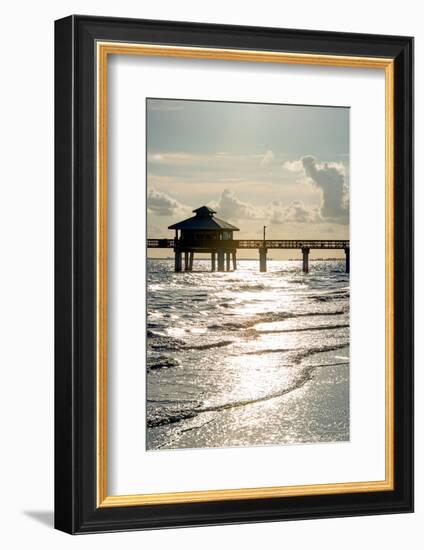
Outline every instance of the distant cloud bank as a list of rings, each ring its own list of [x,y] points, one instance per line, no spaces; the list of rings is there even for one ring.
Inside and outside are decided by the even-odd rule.
[[[218,213],[219,217],[231,219],[247,219],[251,220],[264,218],[264,214],[262,210],[249,203],[241,201],[232,190],[225,189],[222,193],[218,201],[210,204]]]
[[[238,183],[237,192],[230,188],[224,188],[216,200],[205,201],[207,205],[213,207],[221,218],[234,222],[242,220],[249,221],[261,220],[265,223],[277,225],[288,224],[305,224],[305,226],[313,224],[336,224],[347,225],[349,216],[349,190],[347,170],[343,162],[322,162],[313,156],[307,155],[295,160],[285,161],[281,166],[284,172],[292,173],[293,186],[303,185],[303,200],[272,200],[265,204],[262,196],[258,196],[258,203],[241,198],[243,192],[240,186],[243,180],[236,177],[218,178],[217,182],[230,184]],[[190,200],[191,205],[185,204],[171,195],[153,187],[149,187],[148,196],[148,209],[150,214],[162,217],[168,217],[175,221],[191,216],[193,208],[201,206],[197,199]],[[196,156],[184,153],[170,153],[163,155],[157,153],[151,155],[149,161],[155,163],[189,163],[196,160]],[[261,156],[256,154],[260,167],[276,163],[275,154],[270,149]],[[287,185],[283,174],[279,185],[283,187]],[[199,157],[197,161],[205,161],[205,157]]]
[[[151,188],[148,190],[147,205],[149,212],[158,216],[167,216],[171,217],[178,216],[186,216],[191,212],[191,208],[182,204],[175,199],[164,193]]]
[[[314,156],[308,155],[298,160],[292,161],[287,161],[283,164],[283,168],[291,172],[295,172],[306,177],[306,181],[317,187],[320,191],[322,196],[322,201],[320,206],[319,215],[321,219],[336,223],[348,223],[349,197],[349,188],[347,178],[346,169],[343,163],[339,162],[319,162]]]

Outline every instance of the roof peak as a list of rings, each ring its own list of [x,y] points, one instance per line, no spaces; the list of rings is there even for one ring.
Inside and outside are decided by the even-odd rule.
[[[193,214],[194,213],[198,216],[209,216],[213,217],[213,214],[216,214],[217,212],[211,208],[205,205],[193,210]]]
[[[224,230],[239,231],[239,228],[225,221],[215,217],[211,214],[196,214],[196,215],[168,227],[168,229],[182,230],[207,231],[217,231]]]

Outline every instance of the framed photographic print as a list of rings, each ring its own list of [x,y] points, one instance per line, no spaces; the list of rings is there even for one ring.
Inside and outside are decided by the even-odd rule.
[[[73,534],[110,531],[404,512],[413,510],[413,275],[413,116],[413,38],[403,37],[76,16],[55,21],[55,280],[55,519],[56,528]]]

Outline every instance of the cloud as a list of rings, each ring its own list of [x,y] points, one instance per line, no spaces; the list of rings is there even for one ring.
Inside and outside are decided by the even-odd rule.
[[[299,201],[293,201],[288,204],[280,201],[273,201],[263,208],[241,200],[236,195],[232,190],[225,189],[218,200],[208,204],[217,211],[217,216],[227,220],[269,220],[270,224],[299,223],[320,223],[323,221],[319,205],[311,206],[305,206],[303,202]]]
[[[226,219],[251,219],[251,220],[263,218],[263,213],[260,209],[249,203],[241,201],[235,194],[234,192],[228,189],[224,189],[218,201],[210,204],[217,212],[217,216]]]
[[[283,164],[283,168],[291,172],[302,172],[303,168],[302,159],[301,160],[289,161],[284,162]]]
[[[147,204],[149,213],[159,216],[188,216],[191,212],[191,208],[182,204],[175,199],[164,193],[152,188],[148,191]]]
[[[260,166],[264,166],[270,164],[274,159],[274,153],[270,150],[268,150],[264,155],[260,161]]]
[[[291,174],[276,173],[277,162],[278,158],[275,152],[270,151],[259,153],[242,154],[220,150],[216,152],[166,151],[159,149],[149,150],[147,155],[148,171],[149,176],[171,177],[175,180],[185,184],[214,183],[223,185],[216,190],[220,192],[227,187],[232,188],[231,182],[242,182],[246,185],[259,183],[280,186],[281,181],[295,183]]]
[[[320,190],[322,197],[320,209],[320,215],[324,219],[338,223],[347,223],[349,205],[348,196],[348,186],[346,169],[344,163],[330,162],[320,162],[314,157],[309,155],[303,157],[299,160],[284,162],[283,168],[292,172],[297,172],[306,176],[308,182],[315,186]]]
[[[148,160],[151,162],[161,162],[164,160],[164,156],[162,154],[158,153],[150,155],[149,154]]]
[[[282,224],[290,222],[299,223],[317,223],[322,222],[322,219],[319,207],[315,206],[308,207],[299,201],[294,201],[287,205],[281,203],[275,200],[269,207],[271,214],[270,222],[273,224]]]
[[[154,153],[148,153],[147,159],[149,163],[162,164],[175,165],[179,164],[186,165],[200,164],[204,162],[207,157],[203,155],[197,155],[188,153],[180,152],[168,152],[166,153],[156,152]]]

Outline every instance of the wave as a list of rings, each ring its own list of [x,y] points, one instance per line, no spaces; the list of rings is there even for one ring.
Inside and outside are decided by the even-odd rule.
[[[333,351],[337,351],[346,348],[349,344],[348,342],[344,342],[340,344],[331,345],[327,346],[320,346],[315,348],[311,348],[299,351],[296,355],[295,361],[299,363],[304,359],[311,356],[316,354],[329,352]]]
[[[147,325],[147,329],[161,329],[163,325],[160,323],[152,321],[148,321]],[[151,331],[151,334],[155,333],[153,332],[155,331]]]
[[[316,365],[298,366],[301,370],[297,379],[290,385],[274,392],[253,398],[236,400],[214,405],[196,404],[195,407],[156,411],[150,413],[146,423],[148,428],[154,428],[179,422],[185,420],[193,418],[200,414],[210,412],[219,412],[231,409],[267,401],[280,397],[299,389],[312,379],[315,368],[327,366],[335,366],[341,364],[349,364],[347,363],[320,364]],[[334,351],[346,347],[346,344],[331,346],[321,346],[317,348],[301,351],[295,356],[295,363],[299,363],[305,358],[311,355],[330,351]]]
[[[296,317],[323,316],[328,316],[341,315],[347,313],[347,311],[345,310],[336,310],[338,311],[320,312],[314,312],[294,313],[293,312],[292,317]]]
[[[153,331],[148,331],[148,337],[153,339],[149,343],[150,349],[157,351],[163,351],[202,350],[206,350],[228,346],[234,343],[234,340],[222,340],[200,344],[192,344],[174,337],[169,336],[156,333],[150,334]]]
[[[339,293],[335,293],[322,295],[310,295],[309,298],[320,302],[327,302],[335,300],[348,299],[349,297],[349,293],[347,292],[343,292]]]
[[[146,420],[147,428],[154,428],[193,418],[201,413],[214,412],[219,412],[230,409],[242,407],[248,405],[267,401],[284,395],[298,389],[311,379],[313,373],[314,367],[307,367],[299,378],[291,385],[278,391],[254,398],[232,401],[220,404],[205,406],[200,406],[193,409],[183,409],[167,415],[163,415],[156,413]]]
[[[340,366],[348,365],[350,364],[349,361],[345,361],[343,362],[327,363],[323,364],[319,364],[313,365],[313,368],[329,367]]]
[[[214,342],[203,344],[198,345],[194,345],[186,344],[184,348],[184,349],[199,350],[204,350],[222,347],[228,346],[234,343],[234,341],[232,340],[225,340],[223,341]]]
[[[180,365],[180,362],[176,359],[171,357],[163,356],[159,356],[155,357],[149,356],[147,359],[147,371],[157,370],[165,368],[172,368]]]
[[[245,290],[263,290],[267,288],[266,285],[262,284],[263,283],[260,283],[256,284],[239,284],[235,287],[232,289],[238,292]]]
[[[346,313],[345,309],[336,311],[324,312],[305,312],[301,313],[291,312],[268,312],[257,315],[251,318],[240,321],[233,321],[222,323],[215,323],[207,326],[207,328],[211,330],[236,330],[248,328],[251,328],[259,323],[284,321],[288,319],[321,316],[331,316],[342,315]]]
[[[261,355],[273,353],[286,353],[296,351],[296,349],[294,348],[274,348],[270,349],[266,349],[256,350],[248,352],[246,352],[242,355]]]
[[[193,409],[191,410],[181,410],[174,413],[168,415],[164,415],[155,413],[151,414],[147,420],[146,424],[148,428],[154,428],[159,427],[165,425],[172,424],[184,420],[188,419],[193,418],[198,415],[200,411]]]
[[[162,351],[171,350],[175,351],[183,349],[185,344],[182,340],[168,336],[156,333],[148,330],[147,335],[150,340],[149,343],[151,349],[158,351]]]
[[[208,326],[207,328],[211,330],[237,330],[246,328],[250,328],[256,324],[257,324],[257,321],[247,320],[249,321],[232,322],[216,323]]]
[[[148,330],[147,333],[149,340],[149,348],[154,351],[159,352],[193,350],[206,350],[230,346],[236,342],[232,339],[228,339],[209,342],[201,344],[195,344],[173,337]],[[268,329],[256,331],[252,331],[251,336],[258,337],[262,335],[286,333],[312,332],[324,330],[336,330],[350,327],[350,324],[336,324],[332,325],[321,325],[308,327],[273,329]],[[250,328],[262,321],[257,319],[238,323],[226,323],[218,325],[212,325],[207,328],[214,330],[224,330],[233,331]],[[249,354],[270,353],[286,351],[295,351],[290,349],[269,349],[246,353]],[[267,322],[274,322],[283,318],[279,315],[272,315]],[[156,369],[161,367],[152,367]]]
[[[299,362],[305,358],[315,354],[323,353],[332,351],[336,351],[343,348],[347,347],[348,343],[342,343],[342,344],[326,346],[321,346],[313,348],[305,349],[307,350],[296,348],[269,348],[251,351],[249,352],[244,352],[243,355],[259,355],[275,353],[295,353],[294,362],[297,366]]]
[[[258,331],[258,335],[265,334],[291,333],[294,332],[306,332],[324,330],[329,330],[345,328],[349,328],[351,326],[348,324],[340,324],[336,325],[322,325],[310,327],[294,328],[270,330],[264,330]]]

